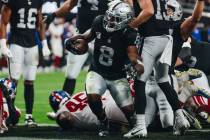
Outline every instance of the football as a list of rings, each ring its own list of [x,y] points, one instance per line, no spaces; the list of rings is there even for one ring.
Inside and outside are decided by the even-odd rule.
[[[88,43],[83,39],[72,40],[71,37],[69,40],[68,38],[65,42],[65,48],[72,53],[76,55],[81,55],[87,52],[88,48]]]

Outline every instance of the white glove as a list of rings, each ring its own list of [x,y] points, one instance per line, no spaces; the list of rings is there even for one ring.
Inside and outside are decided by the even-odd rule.
[[[51,52],[50,51],[48,47],[47,40],[43,40],[42,43],[42,48],[43,46],[42,51],[44,57],[45,57],[49,56]]]
[[[12,53],[8,47],[7,47],[6,43],[6,39],[0,39],[0,43],[1,49],[0,50],[2,54],[6,57],[10,58],[13,57]]]

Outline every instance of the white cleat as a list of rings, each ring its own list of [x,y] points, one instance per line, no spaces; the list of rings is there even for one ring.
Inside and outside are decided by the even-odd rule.
[[[133,126],[135,127],[128,132],[129,133],[124,134],[123,138],[124,137],[127,138],[131,138],[136,137],[143,138],[147,137],[147,131],[146,126],[139,125],[135,125],[137,126]]]
[[[183,110],[182,109],[178,109],[175,113],[175,121],[173,129],[173,135],[181,135],[185,134],[185,131],[190,127],[190,123],[188,121],[185,117],[183,113]]]
[[[54,112],[47,112],[46,117],[47,115],[48,119],[52,120],[56,120],[56,113]]]

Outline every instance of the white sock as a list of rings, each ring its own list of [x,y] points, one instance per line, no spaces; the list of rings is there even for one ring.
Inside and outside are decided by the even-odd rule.
[[[32,114],[26,114],[25,117],[27,120],[30,116],[32,119]]]
[[[136,114],[136,124],[139,125],[147,127],[146,126],[145,114]]]

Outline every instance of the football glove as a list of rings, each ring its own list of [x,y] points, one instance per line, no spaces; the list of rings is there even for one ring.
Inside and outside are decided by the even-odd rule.
[[[52,21],[53,23],[54,18],[55,20],[56,14],[54,13],[50,13],[45,16],[44,17],[43,22],[45,22],[48,26]]]
[[[50,51],[48,47],[47,41],[45,40],[43,40],[42,43],[42,52],[44,57],[48,57],[50,55]]]
[[[13,57],[12,53],[8,47],[7,47],[6,43],[6,39],[0,39],[0,43],[1,49],[0,50],[2,54],[6,57],[10,58]]]

